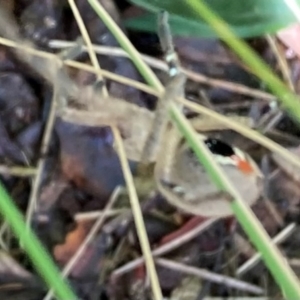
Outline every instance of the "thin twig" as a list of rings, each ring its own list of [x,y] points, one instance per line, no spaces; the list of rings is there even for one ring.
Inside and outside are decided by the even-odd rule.
[[[258,132],[249,128],[222,115],[205,107],[182,98],[183,99],[179,99],[185,106],[200,114],[204,114],[205,116],[210,117],[223,124],[228,128],[233,130],[263,146],[271,151],[280,155],[286,160],[290,162],[294,165],[300,167],[300,159],[290,151],[284,148],[276,143],[270,139],[262,135]]]
[[[222,88],[232,92],[257,98],[268,101],[272,101],[276,99],[275,96],[266,92],[251,88],[244,85],[224,80],[211,78],[202,74],[197,73],[191,70],[185,69],[187,68],[182,68],[182,72],[189,78],[197,82],[208,85],[214,87]],[[121,48],[104,46],[93,45],[93,49],[99,54],[105,55],[116,56],[129,57],[127,53],[123,50]],[[168,66],[164,61],[145,55],[141,55],[144,61],[150,66],[159,70],[168,71]],[[60,49],[69,47],[76,44],[75,42],[71,42],[59,40],[51,40],[49,43],[49,47]],[[83,47],[84,50],[87,51],[87,47]]]
[[[168,66],[168,72],[170,77],[176,76],[180,71],[180,62],[174,46],[173,39],[170,26],[169,23],[169,16],[168,12],[164,11],[162,11],[158,16],[158,35],[160,42],[160,44],[164,54],[164,59],[166,62]]]
[[[15,176],[20,177],[28,177],[35,176],[37,172],[36,168],[19,166],[10,166],[0,165],[0,174],[5,175]]]
[[[97,219],[102,215],[104,214],[104,211],[102,210],[100,211],[95,211],[79,213],[75,214],[75,216],[74,218],[76,222],[85,221],[91,221]],[[105,214],[109,217],[117,216],[118,215],[129,212],[131,210],[127,209],[114,209],[109,211]]]
[[[5,46],[22,50],[27,53],[30,54],[47,59],[52,60],[56,58],[58,59],[55,54],[44,51],[38,50],[24,43],[23,44],[19,44],[16,42],[12,40],[2,37],[0,37],[0,44],[4,45]]]
[[[54,125],[56,116],[57,98],[58,97],[57,82],[55,82],[53,86],[53,94],[49,114],[44,133],[41,146],[40,154],[41,156],[38,162],[36,175],[34,179],[33,185],[30,193],[28,205],[26,215],[26,223],[28,229],[30,227],[33,214],[36,209],[37,203],[37,197],[42,177],[42,173],[44,169],[47,154]]]
[[[152,254],[154,257],[166,254],[174,250],[195,238],[197,236],[219,220],[218,218],[209,218],[209,219],[205,221],[196,227],[175,239],[159,247],[152,251]],[[112,276],[119,276],[124,274],[130,271],[144,262],[144,257],[140,257],[132,261],[113,271]]]
[[[169,119],[169,112],[170,104],[175,101],[177,97],[185,95],[184,94],[185,77],[182,73],[178,73],[175,77],[171,79],[164,92],[161,98],[159,99],[157,104],[153,121],[150,131],[142,151],[141,159],[141,163],[150,163],[154,156],[155,158],[162,144],[163,140],[162,140],[166,132]]]
[[[22,51],[27,53],[41,58],[48,59],[53,65],[57,65],[59,67],[65,65],[87,71],[95,74],[98,76],[102,76],[115,81],[126,85],[131,86],[143,91],[152,95],[160,95],[154,89],[144,84],[137,81],[132,80],[123,76],[102,69],[97,71],[93,66],[88,65],[72,60],[61,60],[57,55],[39,50],[32,47],[27,46],[21,41],[17,42],[1,37],[0,38],[0,44],[13,48],[22,50]],[[45,73],[41,73],[39,69],[38,71],[35,66],[31,64],[31,67],[42,76],[49,80],[52,85],[53,83],[53,78],[49,78]],[[77,90],[70,95],[77,96]],[[26,58],[24,62],[27,62]],[[22,57],[19,58],[22,59]]]
[[[101,91],[104,97],[108,97],[108,92],[103,80],[103,78],[100,73],[101,69],[100,65],[94,50],[87,30],[77,6],[74,0],[68,0],[70,6],[74,15],[76,21],[79,28],[84,41],[85,42],[87,46],[87,50],[93,66],[98,73],[98,80],[100,79],[103,83],[101,86]]]
[[[261,132],[265,134],[266,133],[267,133],[274,128],[275,128],[275,127],[282,119],[284,115],[284,112],[280,111],[278,111],[269,121],[264,127],[265,128],[262,128]]]
[[[295,92],[295,88],[292,80],[288,64],[286,59],[275,38],[272,36],[268,34],[266,37],[267,41],[273,52],[276,58],[283,77],[288,86],[291,90],[291,91]],[[266,125],[260,130],[262,133],[266,133],[275,127],[281,120],[284,114],[281,110],[277,112],[275,110],[275,115],[270,118],[270,119]],[[272,110],[271,113],[272,115]]]
[[[137,233],[143,254],[146,261],[146,266],[148,274],[150,278],[153,295],[155,300],[160,300],[163,298],[159,283],[158,277],[156,271],[154,261],[152,255],[150,246],[140,205],[136,190],[134,184],[133,177],[130,170],[129,165],[127,160],[123,143],[121,136],[118,130],[113,126],[112,129],[116,143],[118,153],[122,169],[125,179],[127,187],[132,210],[136,228]]]
[[[88,246],[93,240],[95,236],[101,227],[107,216],[107,212],[110,211],[114,204],[118,198],[121,190],[121,187],[117,187],[114,191],[109,200],[104,210],[102,215],[99,216],[99,217],[91,229],[83,242],[77,250],[76,252],[70,259],[64,268],[62,272],[63,278],[64,278],[69,275],[75,265],[76,265]],[[43,300],[51,300],[53,296],[53,292],[51,289],[44,298]]]
[[[213,79],[205,76],[183,68],[182,71],[188,77],[193,80],[201,83],[216,87],[223,88],[230,91],[266,100],[271,102],[277,98],[271,94],[257,90],[249,88],[243,85],[217,79]],[[61,61],[61,63],[69,66],[85,70],[94,73],[98,75],[102,75],[110,79],[136,88],[152,95],[158,96],[161,94],[152,88],[146,85],[141,83],[124,77],[105,70],[97,71],[91,66],[86,65],[72,60],[67,60],[65,61]],[[27,47],[22,47],[22,44],[11,41],[0,37],[0,44],[10,47],[21,48],[22,50],[37,56],[50,59],[54,59],[58,60],[58,58],[53,54],[37,50],[33,48]],[[150,66],[158,68],[158,69],[167,71],[168,67],[166,63],[162,61],[143,55],[143,58]],[[94,46],[95,50],[104,48],[106,51],[98,51],[99,53],[110,54],[115,53],[113,52],[109,53],[111,49],[110,47],[98,46]],[[118,48],[112,48],[112,50],[115,50],[117,54],[124,54],[126,53]],[[73,45],[76,43],[73,42],[69,45]]]
[[[27,64],[43,78],[47,79],[53,86],[59,76],[59,84],[58,88],[60,88],[62,93],[66,93],[69,95],[73,95],[78,93],[76,85],[64,71],[66,70],[60,69],[63,65],[61,60],[57,56],[49,55],[49,53],[43,53],[38,57],[32,56],[32,53],[37,52],[34,50],[28,50],[28,48],[35,48],[31,42],[22,38],[19,27],[16,21],[12,15],[1,6],[0,7],[0,32],[3,37],[14,41],[14,43],[8,40],[1,40],[5,43],[14,47],[15,47],[15,52],[20,60],[21,60]],[[20,45],[16,48],[16,43]],[[57,70],[60,70],[60,73],[57,73]],[[29,51],[24,51],[26,49]],[[47,59],[47,55],[49,59]]]
[[[292,259],[288,259],[288,263],[293,267],[299,268],[300,266],[300,259],[296,258],[290,258]]]
[[[273,52],[276,57],[280,70],[285,81],[289,87],[293,92],[295,92],[295,88],[293,83],[292,80],[288,64],[284,54],[282,52],[275,38],[272,36],[268,34],[266,37],[267,41]]]
[[[241,266],[237,269],[236,274],[236,275],[241,276],[247,272],[252,268],[259,262],[261,258],[261,254],[259,253],[257,253],[254,255]],[[272,242],[276,245],[281,243],[285,240],[293,233],[296,228],[296,224],[294,223],[292,223],[285,228],[272,239]]]
[[[0,244],[2,248],[3,249],[8,252],[9,250],[9,246],[7,246],[7,245],[3,239],[4,234],[9,228],[7,222],[3,222],[0,227],[0,238],[1,244]]]
[[[154,89],[147,85],[137,81],[128,78],[114,73],[106,70],[96,71],[93,67],[76,61],[71,60],[67,60],[63,62],[65,65],[87,71],[93,73],[97,75],[99,74],[103,76],[104,77],[122,84],[134,87],[151,95],[157,96],[161,94],[160,93],[154,90]]]
[[[225,285],[228,287],[237,289],[243,291],[249,292],[255,294],[263,294],[264,290],[259,287],[245,282],[231,277],[214,273],[207,270],[198,268],[173,261],[166,259],[158,258],[154,261],[159,265],[168,268],[175,271],[185,273],[183,274],[193,275],[203,279],[209,280],[216,283]]]

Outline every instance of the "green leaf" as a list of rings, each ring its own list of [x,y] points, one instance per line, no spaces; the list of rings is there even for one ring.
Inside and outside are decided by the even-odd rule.
[[[283,0],[205,0],[204,2],[228,23],[235,34],[241,37],[248,37],[259,36],[268,33],[272,33],[297,21],[294,15],[286,5]],[[191,10],[184,0],[130,0],[135,4],[144,8],[151,12],[142,16],[129,19],[124,23],[127,27],[144,31],[153,32],[157,32],[157,20],[156,13],[163,9],[167,11],[171,14],[169,19],[173,34],[179,36],[217,37],[216,33],[212,30],[210,26],[200,18],[198,14]],[[296,0],[299,5],[300,0]]]

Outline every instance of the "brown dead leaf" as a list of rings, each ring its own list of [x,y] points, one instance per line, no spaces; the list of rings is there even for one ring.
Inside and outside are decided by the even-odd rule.
[[[61,245],[56,246],[54,249],[54,256],[58,262],[62,265],[65,265],[76,252],[84,240],[89,231],[91,227],[91,222],[81,221],[79,222],[78,222],[76,227],[73,231],[68,234],[65,243]]]
[[[117,154],[112,147],[111,134],[108,128],[81,126],[73,123],[61,122],[57,122],[56,127],[60,143],[60,155],[62,170],[67,179],[75,183],[78,188],[82,189],[90,195],[97,197],[98,205],[99,209],[103,207],[116,186],[124,184],[124,180]]]

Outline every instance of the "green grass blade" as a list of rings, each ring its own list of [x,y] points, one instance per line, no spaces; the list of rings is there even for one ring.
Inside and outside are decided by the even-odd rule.
[[[58,269],[53,262],[50,256],[46,251],[35,235],[31,230],[27,229],[23,215],[19,211],[6,191],[2,184],[0,184],[0,212],[7,222],[22,245],[37,270],[48,285],[54,292],[57,298],[61,300],[76,300],[77,298],[71,289],[63,279]]]

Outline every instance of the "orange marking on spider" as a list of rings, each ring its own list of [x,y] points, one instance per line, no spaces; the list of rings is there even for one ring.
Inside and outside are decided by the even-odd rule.
[[[254,172],[254,169],[252,165],[246,160],[242,159],[239,157],[235,155],[233,155],[232,158],[237,164],[237,166],[239,169],[240,170],[244,173],[250,174],[250,173]]]

